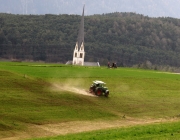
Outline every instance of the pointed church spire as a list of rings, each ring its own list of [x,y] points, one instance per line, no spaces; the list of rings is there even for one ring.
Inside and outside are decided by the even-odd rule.
[[[84,9],[85,5],[83,8],[83,11],[81,21],[79,28],[78,36],[74,51],[73,56],[73,60],[72,64],[75,65],[82,65],[83,67],[84,63],[85,54],[84,45]]]
[[[84,10],[85,6],[84,4],[83,11],[81,21],[79,31],[77,40],[78,44],[78,50],[81,46],[81,45],[84,41]]]

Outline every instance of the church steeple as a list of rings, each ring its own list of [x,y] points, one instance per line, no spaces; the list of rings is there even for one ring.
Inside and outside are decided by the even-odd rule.
[[[73,56],[73,65],[84,65],[85,52],[84,49],[84,10],[85,6],[84,4],[82,16],[79,28],[78,36],[74,51]]]
[[[84,4],[83,11],[81,21],[79,29],[78,37],[77,39],[78,45],[78,47],[79,49],[82,43],[83,41],[84,43],[84,10],[85,6]]]

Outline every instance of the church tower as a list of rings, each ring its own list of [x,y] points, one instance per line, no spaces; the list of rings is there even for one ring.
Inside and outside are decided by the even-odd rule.
[[[83,6],[83,11],[81,21],[79,30],[78,35],[77,41],[75,47],[73,55],[73,60],[72,64],[75,65],[82,65],[83,67],[84,63],[85,54],[84,47],[84,8]]]

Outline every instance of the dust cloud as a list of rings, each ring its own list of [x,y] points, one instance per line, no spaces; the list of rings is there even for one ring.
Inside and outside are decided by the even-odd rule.
[[[78,94],[89,96],[96,97],[94,94],[88,92],[90,91],[88,89],[84,90],[86,89],[82,89],[73,85],[73,87],[71,84],[71,87],[69,83],[64,85],[56,83],[53,83],[51,88],[52,88],[53,91],[68,91],[73,93]]]

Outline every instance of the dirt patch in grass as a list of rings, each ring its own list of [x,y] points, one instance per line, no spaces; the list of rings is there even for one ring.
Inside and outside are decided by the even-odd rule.
[[[94,130],[99,130],[103,129],[116,128],[132,126],[139,125],[152,124],[164,122],[174,122],[179,120],[175,118],[171,119],[156,119],[158,120],[150,119],[138,119],[128,118],[124,118],[124,119],[109,121],[78,121],[66,122],[55,124],[36,125],[29,125],[27,130],[23,132],[13,132],[13,136],[2,139],[3,140],[15,140],[33,138],[48,137],[62,135],[71,134],[75,133],[86,132]]]
[[[77,94],[85,95],[87,96],[98,97],[96,96],[95,95],[90,93],[87,88],[85,91],[85,89],[81,89],[74,86],[63,85],[55,83],[53,85],[52,83],[51,90],[58,91],[67,91]]]

